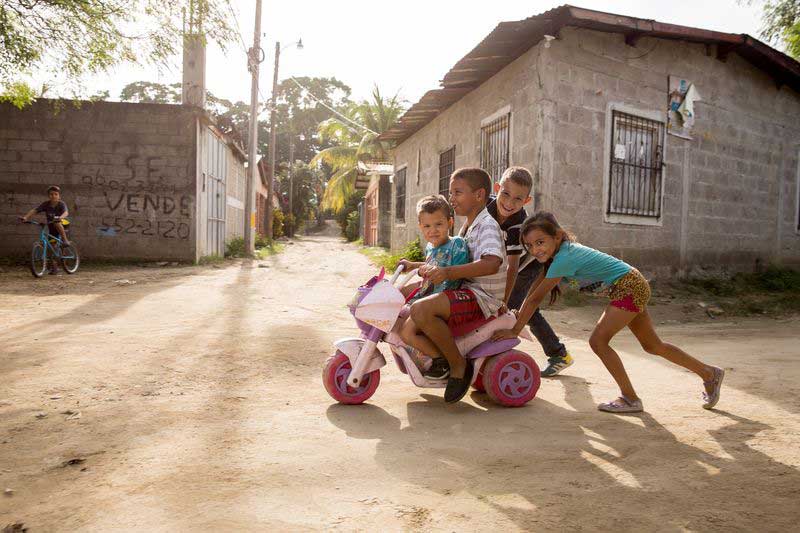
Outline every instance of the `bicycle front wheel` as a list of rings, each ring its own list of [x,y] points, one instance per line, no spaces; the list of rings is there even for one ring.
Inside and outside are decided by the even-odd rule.
[[[33,245],[31,257],[30,270],[34,277],[39,278],[43,276],[46,270],[46,259],[44,247],[41,242],[35,242]]]
[[[73,241],[69,245],[61,244],[61,254],[60,261],[63,268],[68,274],[74,274],[78,269],[80,260],[77,248]]]

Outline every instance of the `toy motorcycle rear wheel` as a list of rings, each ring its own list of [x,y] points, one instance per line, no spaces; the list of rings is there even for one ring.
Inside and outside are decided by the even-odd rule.
[[[482,383],[489,397],[496,403],[504,406],[515,407],[522,406],[534,398],[540,386],[540,371],[536,363],[528,354],[515,350],[510,351],[491,357],[484,366],[482,373],[483,378]]]
[[[331,397],[340,403],[347,404],[361,404],[370,398],[376,390],[380,382],[380,370],[375,370],[364,376],[357,389],[346,384],[352,368],[348,357],[338,349],[335,354],[329,357],[323,369],[322,375],[324,387]]]

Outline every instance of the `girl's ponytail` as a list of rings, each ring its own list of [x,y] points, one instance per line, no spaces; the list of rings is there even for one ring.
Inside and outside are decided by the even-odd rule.
[[[523,222],[520,232],[520,243],[527,252],[531,253],[525,241],[525,236],[534,229],[538,229],[554,238],[561,234],[561,243],[568,242],[574,242],[575,238],[573,234],[563,229],[558,223],[555,217],[552,213],[544,211],[538,211]],[[557,284],[550,292],[550,305],[554,304],[562,294],[560,288]],[[545,275],[553,261],[554,256],[548,259],[542,266],[542,271]]]

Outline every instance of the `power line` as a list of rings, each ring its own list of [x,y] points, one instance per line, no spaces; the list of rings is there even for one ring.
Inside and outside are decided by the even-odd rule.
[[[315,101],[333,113],[338,117],[362,130],[378,135],[378,133],[363,125],[356,122],[332,107],[316,96],[306,87],[301,84],[293,75],[289,78],[299,87],[303,90]],[[230,0],[225,0],[228,6],[235,22],[235,30],[246,56],[250,57],[246,44],[241,34],[238,21],[238,17],[233,8]],[[272,111],[274,104],[271,99],[267,99],[263,94],[259,86],[258,91],[260,96],[267,106],[267,110]]]
[[[299,87],[305,91],[311,98],[324,107],[329,110],[342,119],[368,132],[378,135],[378,133],[372,130],[367,127],[356,122],[327,104],[323,101],[315,96],[311,91],[300,83],[294,76],[290,76],[290,79]]]
[[[240,29],[238,21],[238,17],[233,8],[230,0],[225,0],[231,12],[233,19],[235,23],[235,30],[245,51],[247,50],[246,44],[242,35]]]
[[[230,0],[226,0],[226,2],[232,15],[233,19],[235,23],[235,31],[239,38],[243,51],[248,59],[248,67],[251,61],[250,54],[245,41],[241,33],[238,21],[238,17],[232,6]],[[261,91],[261,87],[259,83],[258,92],[261,98],[265,103],[269,102],[269,99],[266,98]],[[271,110],[271,107],[268,107],[268,110]],[[269,106],[271,104],[267,104]]]

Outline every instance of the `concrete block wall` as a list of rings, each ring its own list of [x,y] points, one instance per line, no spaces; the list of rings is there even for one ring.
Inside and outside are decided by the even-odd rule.
[[[717,61],[714,46],[642,37],[634,48],[625,44],[623,35],[566,27],[549,49],[544,64],[545,92],[556,102],[552,187],[546,203],[583,242],[623,258],[653,275],[672,275],[701,270],[750,270],[758,263],[800,263],[800,239],[796,233],[797,153],[800,148],[800,95],[787,87],[777,88],[773,78],[732,52],[726,62]],[[663,215],[659,227],[604,222],[603,188],[604,152],[609,149],[604,130],[610,103],[620,103],[647,112],[666,113],[669,75],[684,77],[695,84],[703,100],[696,105],[696,122],[693,141],[666,135]]]
[[[732,52],[725,63],[716,59],[715,46],[643,37],[634,48],[625,44],[623,35],[566,27],[547,49],[540,43],[448,109],[395,149],[395,169],[407,166],[406,224],[397,224],[392,212],[392,249],[399,249],[418,235],[413,210],[418,198],[438,191],[438,152],[456,145],[456,167],[480,164],[480,120],[507,105],[512,111],[511,165],[523,165],[533,172],[535,203],[528,209],[546,208],[555,212],[564,225],[576,233],[580,241],[613,254],[637,266],[651,276],[671,276],[701,270],[748,270],[765,263],[800,264],[800,235],[797,229],[800,137],[800,94],[785,86],[778,88],[770,76]],[[666,117],[669,75],[683,77],[695,83],[703,99],[697,105],[693,141],[666,135],[662,217],[657,226],[612,223],[605,221],[603,198],[607,115],[611,102]]]
[[[78,107],[69,102],[42,99],[22,111],[8,104],[0,104],[0,254],[7,256],[28,255],[35,236],[33,226],[15,224],[15,218],[47,199],[46,189],[51,185],[59,185],[70,212],[72,237],[85,258],[116,258],[195,260],[196,135],[198,118],[192,110],[181,106],[82,101]]]
[[[542,101],[539,76],[541,57],[541,46],[535,46],[499,73],[456,103],[396,148],[394,152],[394,167],[396,171],[406,165],[406,182],[405,223],[396,223],[395,202],[396,184],[392,184],[391,248],[397,251],[419,235],[415,212],[416,204],[422,196],[439,193],[439,154],[455,145],[455,168],[480,165],[481,122],[506,106],[510,107],[512,136],[510,150],[510,164],[525,166],[533,170],[546,167],[550,156],[541,141],[547,134],[543,117],[549,104]],[[541,177],[539,172],[533,172],[537,183]]]

